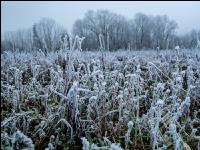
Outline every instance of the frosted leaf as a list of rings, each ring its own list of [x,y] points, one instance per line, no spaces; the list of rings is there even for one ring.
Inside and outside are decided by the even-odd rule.
[[[92,143],[91,148],[92,150],[95,149],[99,149],[99,148],[96,144]]]
[[[98,96],[92,96],[91,98],[90,96],[89,103],[96,103],[97,97]]]
[[[176,125],[172,123],[172,124],[169,125],[169,128],[172,130],[170,131],[176,132]]]
[[[133,122],[131,121],[129,121],[128,124],[128,129],[130,129],[131,130],[133,126]]]
[[[175,50],[180,50],[180,48],[177,44],[177,46],[175,46]]]
[[[191,90],[195,88],[195,86],[191,85],[189,86]]]
[[[19,144],[23,144],[25,149],[34,150],[34,145],[31,139],[29,138],[20,131],[18,129],[14,134],[14,136],[12,142],[13,145],[12,146],[14,150],[16,145],[17,146]]]
[[[90,145],[88,141],[85,137],[83,137],[81,138],[83,146],[83,150],[89,150],[89,147]]]
[[[188,110],[189,112],[190,102],[190,97],[186,97],[185,101],[182,102],[179,109],[180,115],[184,115],[187,114]]]
[[[112,142],[110,149],[108,150],[123,150],[120,146],[119,144],[113,143]]]
[[[122,99],[123,97],[123,95],[121,94],[119,95],[118,95],[117,99]]]
[[[176,78],[176,80],[178,83],[182,83],[182,78],[180,76]]]
[[[44,149],[47,150],[54,150],[55,149],[53,145],[51,144],[53,143],[49,143],[48,146],[49,147]]]
[[[156,104],[158,106],[163,107],[164,103],[164,101],[160,99],[159,99]]]
[[[105,86],[106,84],[106,82],[103,82],[102,85]]]
[[[170,90],[168,89],[164,92],[167,94],[171,93],[170,92]]]
[[[158,83],[157,86],[157,90],[163,91],[164,90],[164,86],[163,83]]]

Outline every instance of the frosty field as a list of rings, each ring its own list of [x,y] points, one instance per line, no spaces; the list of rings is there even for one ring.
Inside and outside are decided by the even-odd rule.
[[[57,150],[78,149],[89,150],[102,149],[117,150],[121,149],[138,150],[158,149],[163,150],[169,149],[180,150],[200,150],[200,51],[185,49],[177,53],[171,50],[161,51],[152,50],[144,51],[128,51],[124,50],[115,52],[97,52],[61,51],[48,53],[46,57],[42,52],[29,53],[11,52],[4,52],[1,56],[1,149],[24,149],[28,150],[39,149]]]

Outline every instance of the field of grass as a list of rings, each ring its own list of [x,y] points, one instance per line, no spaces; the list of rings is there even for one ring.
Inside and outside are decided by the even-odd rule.
[[[158,149],[163,150],[167,149],[182,150],[198,150],[200,146],[200,50],[184,50],[177,53],[173,51],[159,51],[150,50],[148,51],[128,51],[106,52],[89,52],[67,51],[52,52],[46,56],[41,52],[30,53],[6,52],[1,55],[1,149],[15,149],[19,150],[24,149],[31,150],[35,149],[40,150],[44,149],[52,150],[56,149],[61,150],[74,150],[104,149],[117,150],[122,149],[139,150]]]

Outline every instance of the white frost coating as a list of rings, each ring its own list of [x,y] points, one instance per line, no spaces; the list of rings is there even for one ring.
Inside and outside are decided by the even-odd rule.
[[[83,137],[81,138],[83,146],[83,150],[89,150],[89,147],[90,145],[88,141],[85,137]]]
[[[73,136],[73,130],[72,126],[68,123],[68,121],[64,119],[60,119],[56,125],[56,126],[60,124],[60,123],[64,123],[69,129],[70,127],[70,140],[72,140]]]
[[[33,150],[34,150],[34,145],[31,139],[29,138],[20,131],[19,130],[15,132],[13,137],[12,144],[12,149],[19,149],[19,144],[23,144],[24,145],[24,149]]]
[[[134,122],[130,121],[128,123],[128,128],[130,131],[133,127],[133,123]]]
[[[150,52],[113,52],[112,53],[105,51],[104,67],[102,67],[101,52],[82,52],[81,56],[69,55],[69,51],[63,53],[59,52],[58,54],[51,52],[45,57],[38,54],[33,57],[30,52],[27,56],[21,52],[22,57],[16,57],[16,61],[12,61],[12,52],[6,59],[3,55],[2,86],[3,107],[11,104],[17,111],[15,113],[3,112],[3,118],[1,126],[9,136],[15,133],[15,127],[19,127],[24,134],[29,133],[31,139],[37,136],[39,141],[49,134],[49,129],[53,125],[52,133],[55,133],[61,129],[60,123],[67,125],[67,132],[63,132],[64,136],[55,137],[62,142],[76,134],[82,135],[83,134],[87,135],[94,132],[100,136],[105,136],[114,142],[113,132],[117,134],[121,140],[125,149],[132,149],[134,145],[145,131],[150,132],[151,149],[166,149],[171,143],[165,141],[173,141],[178,143],[176,147],[181,149],[182,144],[182,139],[185,135],[187,128],[185,121],[189,124],[192,131],[187,137],[193,139],[197,139],[197,133],[193,123],[197,118],[198,112],[196,102],[198,103],[199,87],[199,52],[185,51],[179,56],[166,50],[159,53],[161,57],[153,56],[154,51]],[[103,141],[102,147],[86,142],[88,149],[110,149],[112,142]],[[37,122],[41,122],[34,131],[31,127],[32,119],[36,119]],[[52,145],[56,147],[58,140],[54,142],[49,141],[50,144],[48,149],[53,149]],[[10,148],[12,147],[9,137],[5,137]],[[135,134],[131,135],[133,126],[136,129]],[[49,75],[45,70],[50,70],[50,80],[47,80]],[[176,127],[169,128],[170,123],[173,123]],[[74,132],[70,134],[72,124]],[[123,129],[127,130],[124,132],[117,132]],[[143,141],[142,145],[147,145],[146,141]],[[27,112],[30,107],[33,112]],[[40,100],[42,107],[34,104],[40,104]],[[128,121],[134,118],[134,122]],[[189,108],[192,104],[194,109]],[[122,61],[118,60],[118,55]],[[170,135],[171,131],[174,136]],[[67,66],[71,66],[69,70]],[[45,81],[45,86],[42,85]],[[38,107],[42,109],[42,112]]]
[[[96,150],[94,149],[99,149],[99,148],[96,144],[92,143],[91,145],[91,149],[94,150],[92,149]]]
[[[182,102],[179,108],[180,117],[181,116],[187,114],[188,110],[189,112],[190,102],[190,97],[186,97],[185,101]]]
[[[163,83],[158,83],[157,85],[157,89],[155,90],[161,91],[165,90],[164,89]]]
[[[92,96],[91,98],[90,96],[89,103],[96,103],[97,97],[98,96]]]
[[[55,149],[53,145],[51,144],[53,143],[49,143],[48,146],[49,147],[44,149],[47,150],[54,150]]]
[[[128,145],[128,144],[130,141],[130,134],[133,127],[133,123],[134,122],[130,121],[128,123],[128,130],[126,134],[125,135],[125,139],[126,149]]]
[[[156,104],[158,106],[163,107],[164,103],[164,101],[160,99],[159,99]]]
[[[175,50],[177,54],[179,54],[180,48],[178,45],[176,47],[175,45]]]
[[[13,94],[12,103],[14,110],[15,112],[17,110],[19,103],[20,98],[19,97],[19,91],[18,90],[14,90]]]
[[[180,48],[177,44],[177,46],[175,46],[175,50],[180,50]]]
[[[112,142],[110,149],[108,150],[123,150],[120,146],[119,144],[113,143]]]
[[[174,150],[182,150],[181,142],[182,140],[178,134],[176,129],[176,125],[172,123],[172,124],[169,125],[170,131],[171,129],[172,139],[173,137]]]
[[[171,131],[176,132],[176,125],[174,124],[170,124],[169,127],[171,130]]]
[[[82,51],[82,49],[81,45],[83,41],[85,38],[85,37],[80,38],[77,34],[75,38],[75,39],[72,50],[76,50],[76,49],[80,51]]]
[[[182,78],[180,76],[176,78],[176,80],[178,83],[182,83]]]

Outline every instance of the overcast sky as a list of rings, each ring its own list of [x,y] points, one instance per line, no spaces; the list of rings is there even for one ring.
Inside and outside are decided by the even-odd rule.
[[[177,31],[178,34],[183,34],[190,31],[192,28],[200,30],[200,2],[196,1],[191,2],[191,1],[176,2],[172,1],[162,1],[158,2],[158,1],[153,2],[145,1],[138,2],[132,1],[97,1],[71,1],[50,2],[52,1],[46,2],[28,2],[1,2],[1,28],[2,32],[7,31],[21,29],[31,27],[34,23],[39,21],[43,17],[48,17],[54,19],[58,23],[62,25],[70,32],[75,21],[84,17],[85,12],[90,9],[92,10],[103,9],[107,9],[111,11],[125,16],[131,19],[135,14],[139,12],[144,13],[148,15],[168,15],[170,19],[174,19],[178,23],[179,27]]]

